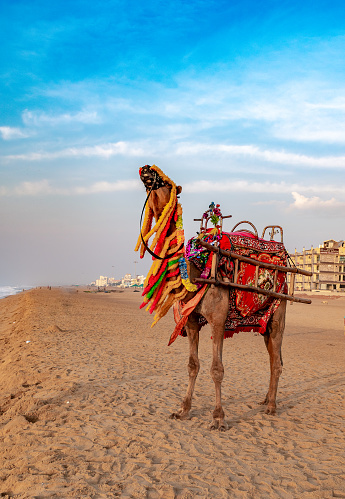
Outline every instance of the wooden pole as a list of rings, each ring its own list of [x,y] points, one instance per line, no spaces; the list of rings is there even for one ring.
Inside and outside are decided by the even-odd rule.
[[[215,279],[214,278],[216,277],[217,267],[217,262],[218,260],[217,255],[215,252],[212,257],[211,274],[211,278]]]
[[[194,283],[198,282],[203,283],[213,284],[231,287],[238,289],[245,290],[243,291],[253,292],[279,299],[284,299],[290,301],[310,304],[313,302],[309,299],[299,298],[285,294],[275,292],[267,290],[257,287],[240,284],[228,282],[220,281],[213,279],[194,278],[193,281]]]
[[[223,219],[230,218],[232,218],[232,215],[227,215],[229,216],[222,216]],[[204,219],[192,219],[195,221],[201,221]]]
[[[295,278],[295,274],[291,274],[290,279],[289,293],[292,297],[294,294],[294,288]]]
[[[221,249],[203,241],[199,241],[199,244],[204,247],[210,251],[215,252],[220,252],[224,256],[230,257],[236,260],[242,261],[252,265],[258,266],[263,268],[267,268],[273,270],[277,270],[281,272],[288,272],[294,274],[300,274],[308,276],[312,276],[313,274],[312,272],[300,269],[296,267],[288,267],[271,264],[259,261],[248,257],[242,256],[234,252],[228,251]]]
[[[276,268],[274,275],[273,291],[275,292],[276,290],[277,281],[278,275],[278,271]]]
[[[289,295],[294,296],[294,287],[296,274],[290,274],[290,278],[289,291]],[[293,305],[293,303],[291,300],[290,305]]]
[[[259,266],[256,266],[255,271],[255,281],[254,286],[257,287],[258,285],[259,270]],[[275,290],[276,289],[272,290],[275,291]]]
[[[237,282],[238,274],[238,270],[239,262],[237,258],[235,261],[234,276],[234,280],[235,284]]]

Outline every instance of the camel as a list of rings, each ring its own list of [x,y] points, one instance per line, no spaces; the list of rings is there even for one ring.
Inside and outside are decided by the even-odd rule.
[[[213,412],[213,419],[209,428],[224,431],[228,428],[224,418],[221,395],[221,388],[224,375],[224,369],[222,359],[225,324],[229,308],[229,289],[221,286],[211,286],[193,311],[188,317],[185,327],[189,342],[189,356],[188,367],[189,379],[187,391],[182,401],[180,409],[170,415],[172,419],[184,420],[189,418],[196,379],[200,368],[198,352],[200,325],[198,321],[200,314],[207,320],[211,328],[213,345],[212,350],[212,363],[210,371],[215,387],[215,408]],[[265,413],[272,415],[276,413],[276,400],[279,378],[282,372],[283,365],[281,351],[285,323],[286,307],[286,300],[281,300],[278,306],[269,320],[263,337],[270,358],[270,379],[267,394],[261,404],[266,405]],[[182,191],[182,187],[174,184],[158,167],[147,165],[140,170],[140,175],[148,193],[146,210],[148,214],[148,219],[154,217],[157,223],[164,215],[166,218],[165,210],[172,197],[172,191],[177,197]],[[166,280],[172,287],[164,301],[170,300],[168,310],[173,302],[182,298],[182,302],[186,304],[195,297],[197,291],[189,291],[185,289],[179,277],[176,273]],[[166,240],[173,235],[176,228],[176,217],[171,217],[170,224],[165,234]],[[142,234],[139,238],[136,250],[141,246],[141,258],[144,254],[147,244]],[[191,263],[190,272],[190,280],[201,275],[200,271]],[[178,240],[172,248],[175,252],[179,251]],[[167,313],[166,306],[162,314]],[[150,235],[148,229],[146,234]]]

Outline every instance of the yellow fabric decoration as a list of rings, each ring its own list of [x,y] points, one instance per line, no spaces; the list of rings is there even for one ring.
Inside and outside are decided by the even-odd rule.
[[[170,223],[164,243],[159,252],[159,256],[162,258],[167,256],[167,265],[168,273],[175,271],[178,265],[178,259],[184,255],[184,248],[175,253],[184,241],[184,237],[182,219],[182,209],[177,200],[177,191],[176,184],[155,165],[150,168],[156,171],[163,180],[171,186],[170,197],[154,226],[152,228],[153,212],[147,203],[142,230],[142,235],[144,240],[151,250],[156,253],[155,248],[159,242],[163,232],[166,228],[169,219],[171,219]],[[172,305],[186,296],[188,292],[182,281],[180,273],[176,275],[162,280],[162,290],[160,284],[149,299],[145,295],[143,305],[147,305],[145,310],[150,310],[155,303],[154,310],[155,314],[152,326],[156,324],[162,317],[164,317]],[[144,284],[144,294],[148,294],[150,290],[148,288],[150,281],[157,281],[157,276],[166,260],[155,259],[152,264]],[[144,256],[146,250],[140,234],[134,251],[140,250],[140,258]],[[174,220],[175,209],[177,212],[177,224]],[[154,238],[151,244],[147,244],[149,240],[154,234]],[[157,301],[158,293],[161,293],[159,298]]]

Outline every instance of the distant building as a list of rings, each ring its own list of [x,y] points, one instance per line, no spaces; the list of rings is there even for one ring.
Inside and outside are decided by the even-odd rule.
[[[107,286],[108,282],[108,278],[104,276],[100,276],[100,278],[95,281],[95,285],[99,287],[106,286]]]
[[[131,278],[131,282],[130,286],[143,286],[143,284],[145,280],[145,276],[141,275],[143,276],[138,276]]]
[[[120,285],[122,281],[114,278],[108,278],[108,286],[112,286],[112,287]]]
[[[105,276],[101,276],[97,279],[91,283],[91,286],[104,287],[113,287],[118,286],[123,288],[127,287],[136,286],[142,286],[146,278],[144,275],[134,277],[130,274],[126,274],[122,279],[109,278]]]
[[[311,277],[300,275],[296,275],[295,284],[295,289],[299,291],[332,290],[345,292],[345,241],[336,241],[331,239],[326,241],[316,249],[312,247],[307,251],[304,247],[302,252],[298,252],[295,248],[295,253],[290,255],[296,267],[313,272]]]
[[[122,279],[121,286],[124,287],[130,287],[131,285],[132,279],[132,275],[130,274],[126,274]]]
[[[141,286],[143,285],[146,278],[146,276],[142,275],[138,276],[137,277],[137,285]]]

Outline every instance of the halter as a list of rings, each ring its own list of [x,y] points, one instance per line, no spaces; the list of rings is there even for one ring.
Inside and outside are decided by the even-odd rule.
[[[142,210],[140,220],[140,234],[142,242],[145,248],[150,254],[152,256],[157,259],[164,260],[169,259],[177,253],[184,247],[184,242],[174,253],[164,256],[166,257],[161,257],[153,252],[148,246],[143,237],[141,228],[143,215],[149,198],[153,190],[156,190],[164,186],[168,185],[158,174],[156,171],[150,169],[150,165],[145,165],[144,167],[140,168],[139,173],[140,173],[140,177],[145,186],[147,190],[150,189],[149,191]]]
[[[140,168],[139,171],[140,177],[146,188],[147,189],[156,190],[168,184],[159,176],[159,175],[155,170],[151,170],[151,166],[149,165],[144,165],[146,166]]]

